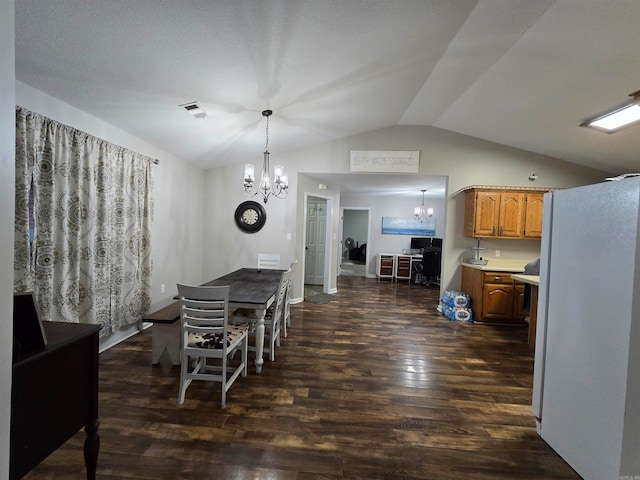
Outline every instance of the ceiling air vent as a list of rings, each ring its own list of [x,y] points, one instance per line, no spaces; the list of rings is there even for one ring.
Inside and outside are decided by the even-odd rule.
[[[205,111],[194,101],[186,104],[180,105],[182,107],[189,113],[192,115],[196,118],[204,119],[207,116]]]

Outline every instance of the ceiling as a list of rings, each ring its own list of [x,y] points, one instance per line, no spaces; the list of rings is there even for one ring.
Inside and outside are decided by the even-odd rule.
[[[582,120],[624,101],[631,92],[640,89],[640,34],[640,2],[634,0],[225,0],[16,0],[16,79],[121,128],[179,158],[204,168],[259,159],[265,140],[264,108],[272,109],[269,148],[274,153],[395,125],[428,125],[619,174],[640,171],[640,126],[610,135],[577,126]],[[208,113],[205,119],[192,118],[180,105],[195,101]]]

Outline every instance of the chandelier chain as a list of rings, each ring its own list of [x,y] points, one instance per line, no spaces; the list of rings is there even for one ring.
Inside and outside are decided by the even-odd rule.
[[[269,115],[266,115],[266,135],[265,152],[268,152],[269,134]]]

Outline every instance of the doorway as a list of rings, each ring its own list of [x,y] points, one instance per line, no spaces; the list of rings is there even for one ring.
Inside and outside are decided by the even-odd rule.
[[[339,271],[339,275],[358,276],[367,276],[367,271],[369,254],[367,246],[368,246],[370,234],[370,208],[356,208],[342,207],[340,219],[340,231],[341,247],[340,258],[338,259]]]
[[[304,269],[304,281],[305,285],[314,285],[323,286],[324,291],[325,279],[325,266],[327,258],[326,250],[327,248],[327,200],[323,198],[308,196],[306,200],[305,248],[304,257],[305,264]]]

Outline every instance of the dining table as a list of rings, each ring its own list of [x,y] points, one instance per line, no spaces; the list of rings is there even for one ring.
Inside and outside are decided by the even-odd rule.
[[[264,348],[264,319],[267,309],[275,302],[282,273],[287,270],[279,269],[273,269],[242,268],[205,283],[202,286],[229,286],[229,309],[243,308],[254,309],[256,314],[255,331],[255,365],[257,374],[261,372],[264,361],[262,357]]]

